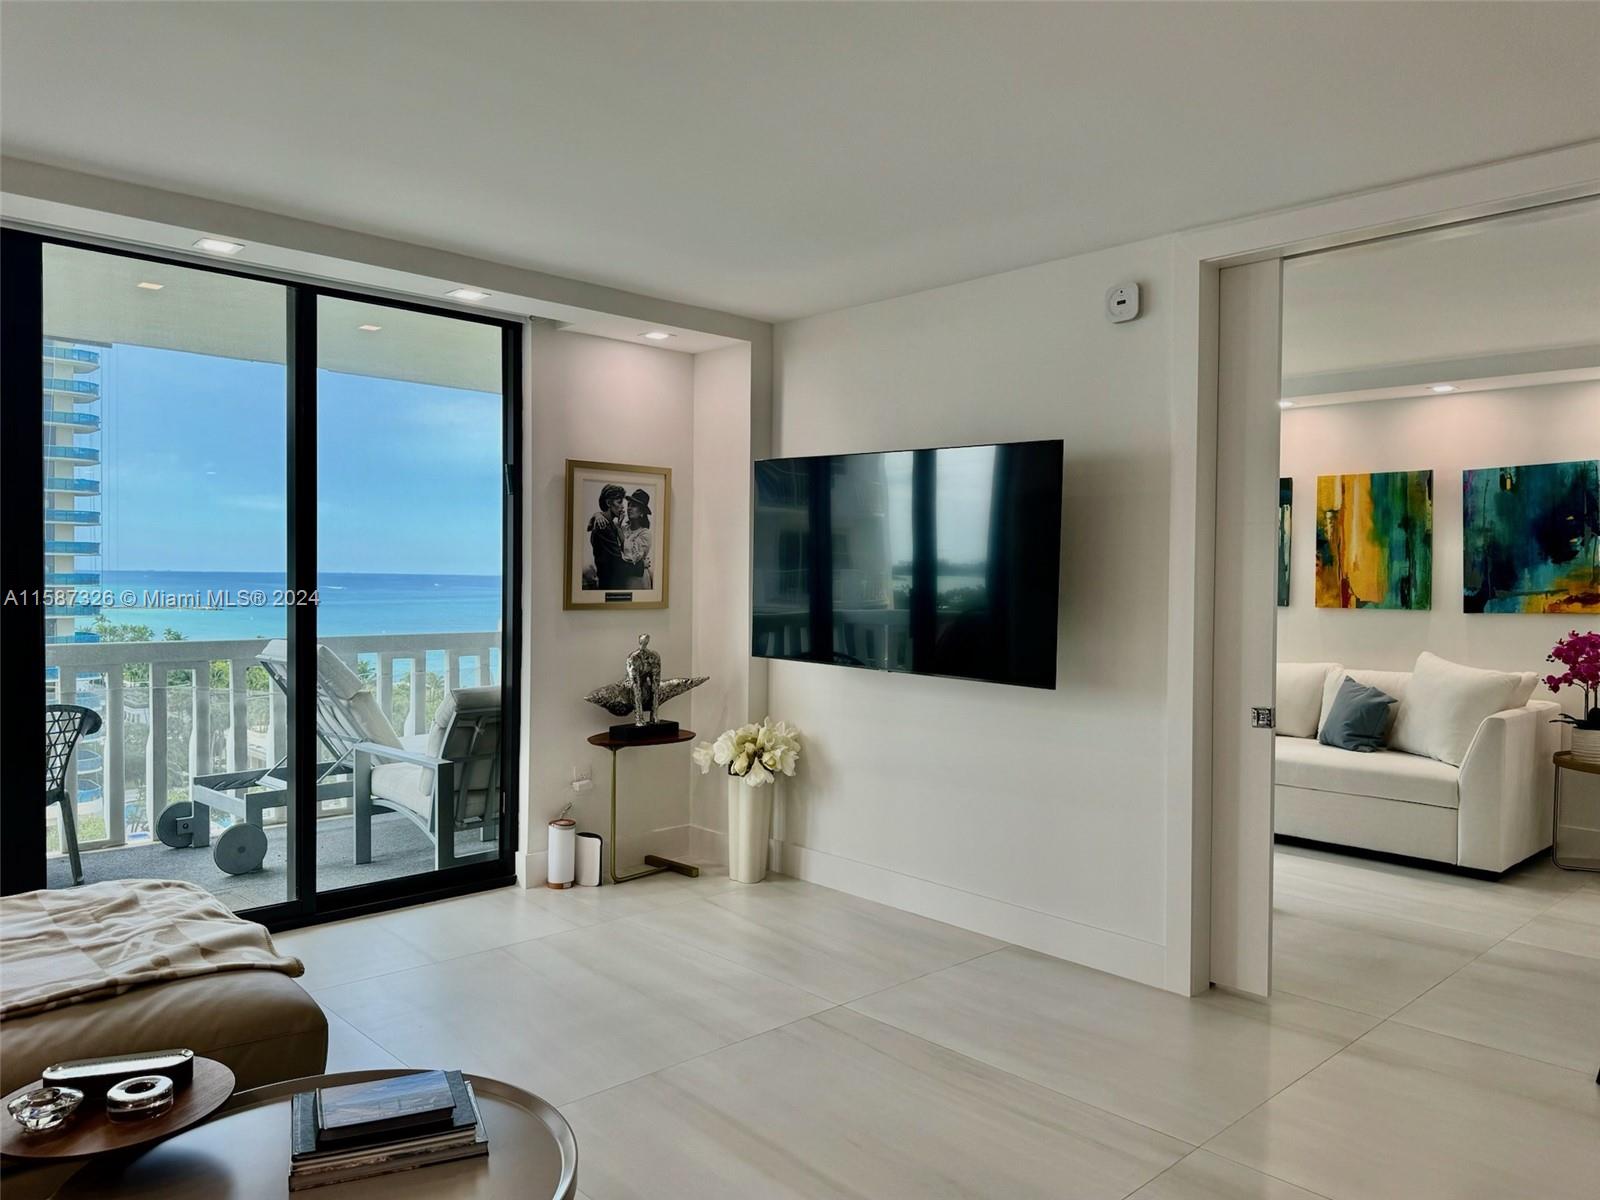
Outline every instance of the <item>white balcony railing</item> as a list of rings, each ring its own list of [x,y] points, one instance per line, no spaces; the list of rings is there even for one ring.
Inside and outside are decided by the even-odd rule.
[[[267,638],[233,640],[67,643],[47,646],[46,702],[82,704],[101,714],[102,730],[82,743],[71,764],[67,792],[79,798],[80,849],[98,849],[147,839],[166,804],[187,801],[189,780],[219,770],[242,771],[274,764],[286,753],[287,716],[285,695],[253,668]],[[500,681],[500,633],[488,632],[346,636],[318,639],[353,668],[371,677],[378,704],[402,736],[426,732],[439,696],[429,699],[429,686],[410,686],[411,681],[431,675],[446,689]],[[83,818],[104,803],[104,834]],[[410,691],[397,711],[397,688]]]

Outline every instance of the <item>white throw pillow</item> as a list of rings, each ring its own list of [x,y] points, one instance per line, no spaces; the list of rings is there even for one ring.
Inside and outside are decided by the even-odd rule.
[[[428,733],[426,753],[435,758],[443,757],[444,742],[457,711],[457,703],[454,691],[447,690],[438,707]]]
[[[1535,672],[1521,672],[1519,676],[1520,681],[1507,707],[1512,708],[1522,708],[1530,701],[1539,682],[1539,675]]]
[[[1424,652],[1419,656],[1389,740],[1392,748],[1460,766],[1480,725],[1489,716],[1509,707],[1522,682],[1520,675],[1466,667]]]
[[[1316,733],[1319,738],[1343,679],[1350,678],[1363,685],[1376,688],[1403,703],[1411,677],[1410,672],[1400,672],[1362,669],[1348,670],[1337,667],[1328,674],[1324,688],[1321,711]],[[1397,704],[1390,708],[1391,714],[1385,736],[1386,741],[1394,727],[1395,713],[1401,705]]]
[[[1311,738],[1317,735],[1323,708],[1323,693],[1328,674],[1339,669],[1336,663],[1280,663],[1276,666],[1276,733],[1280,736]]]

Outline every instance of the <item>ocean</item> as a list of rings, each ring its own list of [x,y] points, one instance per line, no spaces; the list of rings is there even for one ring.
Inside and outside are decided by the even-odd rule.
[[[104,618],[113,623],[149,625],[158,640],[168,628],[188,640],[235,639],[282,636],[286,628],[286,609],[273,603],[284,587],[284,576],[267,572],[106,571],[98,588],[79,589],[98,592]],[[317,595],[319,635],[332,637],[349,635],[496,631],[501,625],[501,576],[352,573],[323,573]],[[229,606],[202,607],[219,599],[230,602]],[[78,628],[90,629],[91,621],[80,618]]]

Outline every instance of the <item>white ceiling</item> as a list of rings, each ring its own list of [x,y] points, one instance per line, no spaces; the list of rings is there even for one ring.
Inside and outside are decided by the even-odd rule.
[[[9,154],[767,319],[786,319],[1145,237],[1600,136],[1600,4],[973,4],[77,3],[4,4],[0,42],[0,142]]]
[[[285,289],[276,284],[175,265],[69,247],[47,246],[43,257],[44,334],[71,341],[130,344],[278,364],[286,362]],[[325,297],[318,302],[318,367],[333,371],[486,392],[501,390],[499,327],[400,309],[374,300]],[[158,291],[138,286],[159,283]],[[375,332],[359,328],[376,324]]]
[[[1461,384],[1470,379],[1600,367],[1600,199],[1563,204],[1300,257],[1285,263],[1283,289],[1283,377],[1287,397],[1400,388],[1406,395],[1429,383]]]

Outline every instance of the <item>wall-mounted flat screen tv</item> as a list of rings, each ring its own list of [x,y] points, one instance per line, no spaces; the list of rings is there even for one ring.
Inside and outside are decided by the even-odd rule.
[[[1063,442],[1045,441],[764,460],[754,463],[753,652],[756,656],[1048,688],[1055,687]]]

